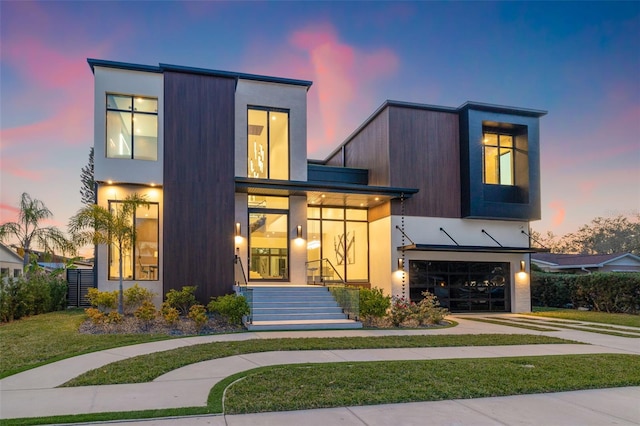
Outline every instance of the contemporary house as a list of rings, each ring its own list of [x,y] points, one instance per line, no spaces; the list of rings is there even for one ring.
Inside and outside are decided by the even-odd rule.
[[[233,291],[236,284],[253,288],[302,287],[312,284],[341,283],[382,288],[387,294],[418,300],[425,289],[435,293],[452,312],[526,312],[530,310],[529,275],[529,222],[540,218],[539,120],[545,111],[468,102],[457,108],[387,101],[324,160],[307,160],[307,94],[313,83],[307,81],[162,64],[152,66],[88,59],[95,81],[95,175],[98,203],[113,210],[131,192],[147,195],[151,208],[140,208],[132,218],[138,232],[135,246],[124,256],[125,279],[148,287],[159,295],[186,285],[198,285],[197,297],[202,301]],[[117,289],[117,252],[104,246],[97,250],[97,284],[100,289]]]
[[[536,265],[545,272],[554,272],[584,274],[588,274],[594,272],[640,272],[640,257],[631,253],[619,253],[590,255],[576,254],[536,253],[531,256],[531,262]]]

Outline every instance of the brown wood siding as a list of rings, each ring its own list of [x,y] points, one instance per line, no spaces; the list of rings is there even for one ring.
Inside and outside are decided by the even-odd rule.
[[[165,103],[164,114],[164,184],[163,273],[164,292],[189,285],[197,286],[196,297],[202,303],[208,303],[211,297],[231,293],[234,280],[233,262],[234,196],[235,191],[234,174],[234,115],[235,83],[233,79],[173,72],[164,72]]]
[[[345,145],[345,167],[364,168],[369,169],[369,185],[376,186],[389,186],[389,138],[388,115],[388,108],[386,108],[375,117],[356,135]]]
[[[391,215],[391,202],[387,202],[378,206],[370,208],[368,211],[368,221],[373,222],[377,220]]]
[[[443,217],[457,218],[461,216],[459,127],[458,114],[452,113],[408,108],[393,106],[389,108],[389,128],[390,186],[419,188],[419,192],[405,202],[405,214],[412,216]],[[399,201],[392,204],[392,214],[401,214]]]

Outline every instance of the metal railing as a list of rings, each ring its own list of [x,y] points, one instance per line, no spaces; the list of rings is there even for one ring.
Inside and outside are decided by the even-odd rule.
[[[345,282],[341,275],[327,258],[305,262],[307,274],[307,284],[317,285],[336,284],[344,284]]]
[[[242,286],[246,287],[248,282],[241,258],[237,255],[235,255],[234,260],[234,281],[236,286]]]

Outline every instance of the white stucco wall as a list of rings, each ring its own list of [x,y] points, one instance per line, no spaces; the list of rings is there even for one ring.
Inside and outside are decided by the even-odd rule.
[[[108,201],[113,200],[122,200],[128,195],[135,193],[142,195],[146,195],[148,202],[159,203],[159,222],[158,263],[157,280],[152,281],[144,280],[123,280],[123,289],[131,287],[136,283],[141,287],[151,290],[155,295],[153,301],[156,306],[160,308],[163,298],[163,286],[162,282],[163,270],[163,193],[161,188],[155,188],[136,186],[114,185],[100,185],[98,189],[98,204],[108,209]],[[97,249],[98,262],[97,263],[97,288],[102,291],[111,291],[118,290],[119,286],[119,279],[108,280],[108,245],[100,245]]]
[[[163,170],[163,143],[164,95],[163,75],[158,73],[124,70],[94,66],[94,76],[94,172],[96,181],[106,181],[148,184],[162,184]],[[106,158],[106,97],[107,93],[153,97],[158,99],[158,144],[157,161]]]
[[[240,79],[237,84],[235,102],[235,176],[242,177],[247,177],[247,106],[255,106],[288,109],[289,113],[290,150],[289,154],[290,164],[290,180],[307,181],[307,87]]]
[[[439,228],[444,228],[460,245],[498,247],[490,238],[481,232],[483,228],[504,246],[517,247],[528,247],[528,237],[519,231],[524,230],[528,233],[528,223],[518,222],[415,217],[405,217],[405,232],[416,244],[455,245]],[[369,226],[370,238],[370,278],[371,286],[383,289],[386,294],[409,297],[409,276],[398,270],[398,258],[402,257],[402,252],[396,249],[402,245],[402,235],[395,225],[401,226],[401,216],[391,216],[371,222]],[[405,269],[411,260],[423,260],[481,262],[506,262],[510,264],[511,277],[510,300],[512,312],[529,312],[531,307],[529,286],[530,282],[528,254],[463,252],[405,251]],[[520,273],[520,260],[526,261],[526,273]],[[405,237],[405,245],[410,245],[409,241]]]

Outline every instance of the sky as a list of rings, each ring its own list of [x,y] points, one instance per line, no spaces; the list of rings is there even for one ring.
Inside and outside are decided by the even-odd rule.
[[[93,76],[85,59],[92,58],[149,65],[162,63],[300,79],[314,81],[308,95],[308,157],[322,160],[387,99],[453,107],[472,101],[549,111],[540,121],[542,220],[531,223],[534,230],[562,235],[573,232],[596,217],[632,216],[640,213],[640,2],[222,2],[10,1],[0,0],[0,223],[15,220],[21,192],[43,201],[55,216],[47,224],[66,230],[69,218],[80,208],[80,174],[93,144]]]

